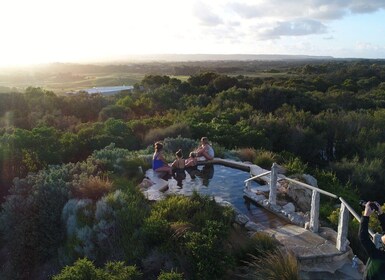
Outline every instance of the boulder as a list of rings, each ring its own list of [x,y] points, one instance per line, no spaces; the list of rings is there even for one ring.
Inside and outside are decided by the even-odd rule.
[[[287,213],[290,213],[295,212],[295,208],[294,204],[290,202],[290,203],[285,204],[287,205],[282,206],[283,210]]]
[[[247,217],[248,216],[242,214],[238,214],[237,216],[236,214],[235,220],[238,224],[243,225],[244,225],[251,220]]]
[[[287,191],[287,195],[291,200],[295,201],[296,205],[300,210],[305,212],[310,211],[311,207],[311,204],[312,190],[308,189],[304,187],[291,182],[288,184]]]
[[[147,189],[153,185],[156,184],[148,178],[144,178],[142,182],[140,183],[138,187],[141,189]]]
[[[245,228],[250,231],[257,232],[262,231],[266,229],[263,225],[259,225],[253,222],[250,221],[245,224]]]

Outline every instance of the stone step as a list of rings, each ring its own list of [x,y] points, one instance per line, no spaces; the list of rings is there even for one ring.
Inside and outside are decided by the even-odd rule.
[[[301,271],[306,272],[321,272],[334,273],[343,267],[343,266],[350,261],[352,255],[351,251],[343,252],[338,251],[333,243],[317,234],[295,225],[288,224],[281,227],[265,229],[264,232],[265,232],[280,242],[285,248],[294,253],[300,263]]]
[[[325,279],[332,280],[359,280],[363,279],[363,274],[355,268],[352,267],[352,263],[350,262],[346,262],[341,268],[337,270],[333,273],[325,271],[321,272],[320,271],[316,272],[302,271],[300,273],[300,279],[303,280],[317,280],[317,279],[321,280]]]

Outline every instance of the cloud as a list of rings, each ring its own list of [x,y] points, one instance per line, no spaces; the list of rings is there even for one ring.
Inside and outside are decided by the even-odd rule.
[[[335,39],[334,36],[328,36],[323,38],[325,40],[334,40]]]
[[[375,12],[381,9],[385,9],[385,1],[381,0],[373,0],[367,1],[359,0],[355,0],[350,4],[350,8],[351,12],[356,13],[370,13]]]
[[[259,32],[258,31],[258,36],[262,39],[275,39],[279,38],[283,36],[301,36],[313,34],[322,34],[327,32],[327,28],[325,25],[318,21],[307,19],[301,19],[303,20],[288,21],[282,22],[278,22],[276,26],[272,28],[267,28]]]
[[[268,18],[275,17],[283,19],[304,18],[311,18],[321,20],[330,20],[339,19],[350,13],[370,13],[375,12],[381,9],[385,9],[385,1],[381,0],[309,0],[297,1],[293,3],[295,1],[279,0],[262,0],[255,4],[250,4],[243,2],[232,2],[228,4],[228,8],[241,17],[247,19],[264,17]]]
[[[230,3],[229,6],[229,8],[242,17],[247,18],[253,18],[262,16],[266,15],[263,13],[266,11],[264,11],[262,6],[255,5],[251,5],[240,3]]]
[[[220,17],[213,13],[211,7],[210,7],[205,4],[201,2],[197,2],[194,6],[194,14],[199,20],[201,24],[208,26],[214,26],[219,25],[223,23],[222,19]]]

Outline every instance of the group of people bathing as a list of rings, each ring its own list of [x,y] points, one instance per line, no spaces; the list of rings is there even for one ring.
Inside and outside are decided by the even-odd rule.
[[[164,157],[163,152],[163,144],[160,142],[156,142],[154,145],[155,151],[153,155],[152,163],[152,167],[155,172],[167,172],[165,173],[172,176],[179,181],[185,179],[185,170],[189,173],[193,180],[198,172],[197,165],[198,159],[207,160],[212,160],[214,157],[214,151],[207,137],[201,137],[200,145],[196,151],[190,153],[188,158],[184,160],[182,151],[180,148],[176,153],[176,159],[170,164],[168,164]]]

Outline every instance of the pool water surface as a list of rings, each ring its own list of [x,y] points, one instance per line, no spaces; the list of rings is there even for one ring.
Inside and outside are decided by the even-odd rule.
[[[261,223],[269,227],[274,227],[282,225],[287,222],[278,217],[262,207],[258,206],[245,197],[243,191],[245,185],[244,181],[250,177],[250,173],[221,165],[208,165],[199,167],[200,173],[195,179],[191,179],[190,175],[186,171],[186,177],[183,181],[179,182],[180,188],[173,188],[173,192],[185,195],[191,195],[195,190],[199,193],[213,197],[218,201],[224,200],[230,203],[253,221],[257,223]],[[253,181],[251,186],[254,187],[259,186],[259,183]]]

